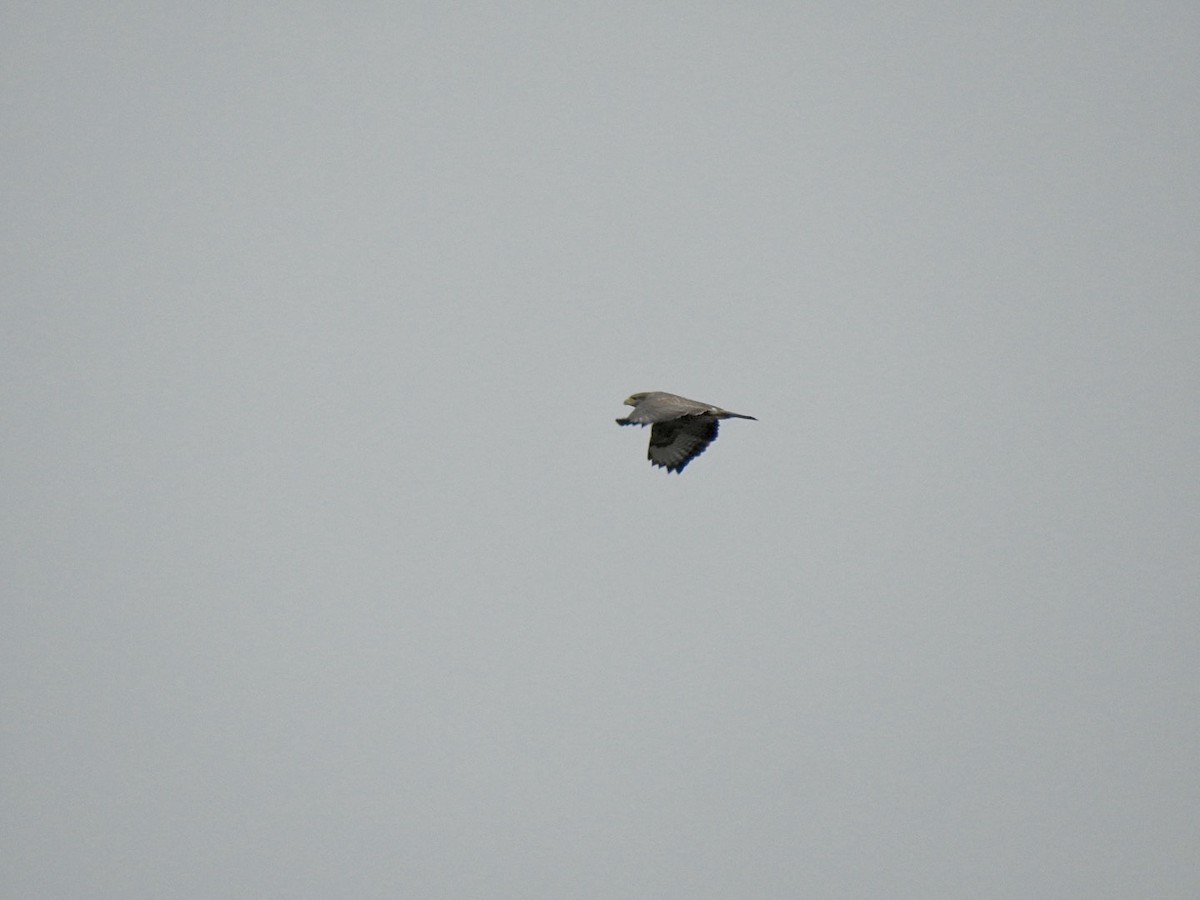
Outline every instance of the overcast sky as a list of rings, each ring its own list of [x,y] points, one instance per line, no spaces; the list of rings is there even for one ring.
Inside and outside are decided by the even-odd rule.
[[[560,3],[10,3],[0,17],[3,257],[0,704],[0,888],[11,897],[815,898],[1195,898],[1200,892],[1200,14],[1197,3]],[[680,476],[650,467],[646,431],[616,427],[626,395],[663,389],[746,413]]]

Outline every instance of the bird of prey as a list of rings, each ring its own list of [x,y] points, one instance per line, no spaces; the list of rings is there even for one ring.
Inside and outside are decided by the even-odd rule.
[[[636,393],[625,400],[624,404],[634,408],[626,418],[615,419],[619,425],[652,425],[647,457],[653,465],[666,468],[670,472],[682,472],[688,463],[701,454],[718,435],[718,423],[720,419],[737,418],[757,420],[753,417],[728,411],[718,407],[665,392],[655,391]]]

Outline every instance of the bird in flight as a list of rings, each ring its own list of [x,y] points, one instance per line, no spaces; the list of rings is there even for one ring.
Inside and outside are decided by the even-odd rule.
[[[731,418],[756,419],[751,416],[730,412],[715,406],[665,392],[653,391],[632,394],[623,403],[634,408],[627,417],[615,419],[619,425],[651,425],[648,458],[653,465],[666,468],[670,472],[682,472],[688,463],[704,452],[717,437],[719,420]]]

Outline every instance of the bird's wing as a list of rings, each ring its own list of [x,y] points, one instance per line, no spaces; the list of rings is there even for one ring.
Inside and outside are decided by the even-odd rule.
[[[681,472],[690,461],[700,455],[718,435],[718,421],[709,417],[695,416],[684,417],[654,424],[650,436],[648,458],[653,465],[663,467],[670,471]]]

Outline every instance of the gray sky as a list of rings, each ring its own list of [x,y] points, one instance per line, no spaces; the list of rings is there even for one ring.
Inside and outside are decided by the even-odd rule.
[[[10,4],[0,22],[3,74],[3,627],[0,631],[0,878],[9,897],[1193,898],[1200,893],[1200,376],[1200,8],[1194,3],[1017,4],[965,12],[961,4],[526,3],[510,4]],[[616,427],[624,396],[664,389],[747,413],[680,477],[650,468],[644,431]]]

